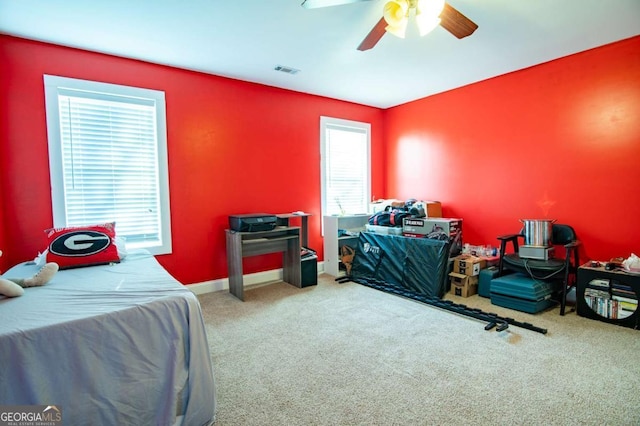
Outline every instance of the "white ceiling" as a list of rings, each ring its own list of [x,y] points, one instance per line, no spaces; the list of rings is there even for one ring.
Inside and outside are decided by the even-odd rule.
[[[381,17],[385,0],[374,0],[346,5],[315,9],[301,8],[301,0],[0,0],[0,33],[183,68],[383,108],[393,106],[640,34],[640,0],[451,0],[447,2],[480,26],[474,34],[461,41],[440,27],[421,39],[411,21],[406,39],[400,39],[388,34],[371,50],[362,52],[355,49]],[[295,75],[274,71],[277,64],[302,70]]]

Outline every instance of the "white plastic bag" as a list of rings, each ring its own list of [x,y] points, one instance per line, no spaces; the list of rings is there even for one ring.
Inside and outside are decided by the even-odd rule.
[[[622,264],[625,270],[629,272],[631,272],[640,273],[640,257],[632,253],[630,257],[623,261]]]

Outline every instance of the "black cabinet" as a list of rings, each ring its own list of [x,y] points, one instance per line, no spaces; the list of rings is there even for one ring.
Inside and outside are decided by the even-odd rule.
[[[577,315],[636,329],[640,328],[640,312],[638,308],[638,302],[640,298],[640,275],[628,273],[622,270],[606,271],[603,266],[593,267],[587,264],[578,268],[576,293],[577,299]]]

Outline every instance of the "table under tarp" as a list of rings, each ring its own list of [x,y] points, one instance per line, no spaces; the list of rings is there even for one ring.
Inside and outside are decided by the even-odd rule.
[[[447,289],[447,279],[450,245],[448,241],[366,232],[360,232],[351,271],[351,278],[355,280],[359,278],[373,279],[390,284],[426,296],[443,297]]]

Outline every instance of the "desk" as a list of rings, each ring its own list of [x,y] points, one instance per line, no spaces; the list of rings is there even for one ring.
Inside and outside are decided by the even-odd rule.
[[[308,248],[308,217],[312,215],[308,213],[286,213],[284,214],[276,214],[277,222],[276,222],[278,226],[284,226],[288,227],[290,223],[289,224],[289,219],[294,218],[301,218],[301,243],[302,247]]]
[[[301,285],[300,227],[281,226],[269,231],[249,232],[239,232],[226,229],[226,244],[229,281],[229,289],[232,294],[243,301],[243,273],[242,258],[276,252],[283,252],[283,281],[300,288]]]

